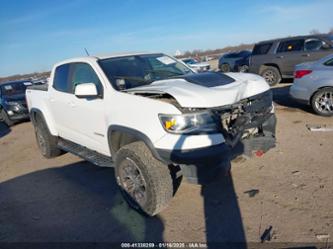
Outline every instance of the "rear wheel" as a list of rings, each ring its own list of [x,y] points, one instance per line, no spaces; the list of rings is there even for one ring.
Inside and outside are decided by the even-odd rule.
[[[270,86],[273,86],[277,84],[281,81],[281,76],[279,71],[276,67],[268,66],[267,65],[262,71],[260,75],[263,77]]]
[[[12,120],[11,121],[8,115],[4,109],[2,109],[0,115],[1,113],[1,117],[0,120],[4,122],[8,127],[12,126],[14,123]]]
[[[333,88],[329,88],[323,88],[317,91],[313,96],[311,100],[311,104],[314,111],[318,114],[324,116],[333,116]]]
[[[229,64],[225,63],[223,63],[220,67],[221,71],[224,73],[230,72],[231,69],[230,68]]]
[[[57,143],[58,141],[57,137],[51,135],[47,126],[43,119],[39,116],[36,117],[35,126],[35,132],[37,143],[42,155],[47,158],[52,158],[61,155],[62,151],[57,147]]]
[[[123,147],[118,151],[116,156],[115,171],[116,179],[119,186],[124,197],[131,207],[139,211],[142,211],[150,216],[154,216],[166,207],[173,195],[173,183],[170,171],[167,165],[166,165],[154,158],[151,152],[143,142],[134,142]]]

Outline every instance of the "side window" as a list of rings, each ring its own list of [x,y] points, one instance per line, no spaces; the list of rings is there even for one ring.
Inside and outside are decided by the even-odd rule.
[[[324,65],[329,66],[333,66],[333,59],[331,59],[329,60],[324,63]]]
[[[53,86],[54,88],[55,89],[62,92],[69,92],[68,82],[69,70],[70,66],[69,64],[65,64],[57,67],[55,71]]]
[[[94,83],[96,86],[99,93],[100,95],[102,92],[102,86],[100,81],[98,77],[93,69],[89,64],[85,63],[74,63],[73,62],[71,72],[72,70],[71,79],[71,93],[74,93],[75,87],[80,84],[85,83]]]
[[[253,50],[252,55],[260,55],[267,54],[270,49],[272,45],[272,43],[262,43],[264,44],[259,44],[255,45],[254,49]]]
[[[309,39],[305,41],[305,51],[317,51],[321,49],[322,49],[322,48],[324,44],[325,43],[321,40],[317,39]]]
[[[279,46],[277,51],[278,53],[283,52],[301,51],[304,49],[304,41],[305,40],[301,39],[289,40],[281,42]]]

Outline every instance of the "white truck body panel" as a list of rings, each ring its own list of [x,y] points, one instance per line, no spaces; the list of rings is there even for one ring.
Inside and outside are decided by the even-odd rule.
[[[136,129],[146,135],[150,140],[155,148],[166,149],[189,149],[205,147],[221,144],[225,141],[222,134],[184,135],[167,133],[162,126],[158,114],[181,114],[180,110],[172,104],[141,96],[135,95],[130,92],[160,92],[167,93],[173,96],[181,106],[188,107],[207,108],[233,104],[244,98],[261,93],[270,88],[262,77],[249,74],[239,74],[229,73],[228,75],[237,81],[227,85],[213,88],[209,88],[189,83],[182,79],[178,79],[157,81],[147,86],[135,88],[128,92],[121,92],[114,89],[97,62],[97,57],[90,56],[88,57],[76,58],[64,61],[55,65],[52,71],[47,91],[27,90],[27,95],[29,111],[33,108],[40,110],[43,114],[52,135],[59,136],[105,155],[111,156],[108,141],[108,127],[113,124]],[[55,68],[61,64],[79,62],[88,63],[93,68],[104,88],[104,97],[91,100],[76,97],[75,95],[57,91],[52,87],[54,76]]]

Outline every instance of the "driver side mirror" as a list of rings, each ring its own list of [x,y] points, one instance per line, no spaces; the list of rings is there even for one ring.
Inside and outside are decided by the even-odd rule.
[[[75,86],[75,88],[74,93],[76,97],[81,98],[97,97],[98,95],[98,93],[96,85],[93,83],[83,83]]]

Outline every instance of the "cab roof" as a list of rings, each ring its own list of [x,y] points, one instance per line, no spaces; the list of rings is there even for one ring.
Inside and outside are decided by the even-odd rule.
[[[159,53],[147,52],[123,52],[121,53],[112,53],[108,54],[94,55],[78,57],[67,59],[57,63],[56,65],[59,65],[73,62],[84,61],[93,61],[106,59],[111,58],[121,57],[137,55],[144,55],[153,54],[157,54]]]
[[[302,39],[313,38],[329,38],[329,35],[327,34],[312,34],[314,35],[309,35],[293,36],[280,38],[265,40],[258,42],[255,44],[270,43],[286,40]]]

